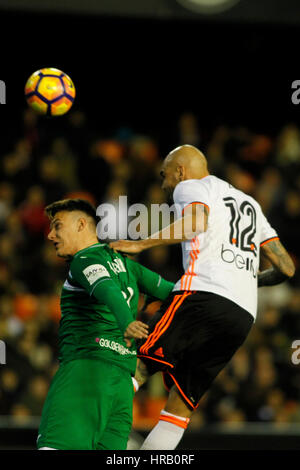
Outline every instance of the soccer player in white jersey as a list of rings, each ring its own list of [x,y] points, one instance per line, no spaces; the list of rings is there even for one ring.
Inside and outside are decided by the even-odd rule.
[[[295,268],[292,260],[280,241],[277,232],[270,226],[259,205],[253,198],[209,173],[205,156],[193,146],[183,145],[173,150],[164,160],[161,175],[163,179],[162,188],[171,191],[179,216],[174,223],[146,239],[137,241],[120,240],[110,245],[116,250],[134,254],[158,245],[167,245],[181,242],[184,273],[175,285],[172,295],[164,302],[149,324],[149,336],[139,344],[138,353],[139,360],[135,376],[140,386],[155,372],[162,371],[169,396],[158,423],[147,437],[140,449],[175,449],[188,425],[193,410],[197,408],[200,399],[218,374],[226,365],[245,340],[255,319],[257,310],[257,287],[275,285],[293,276]],[[263,271],[259,271],[261,251],[273,267]],[[188,229],[182,230],[183,225]]]

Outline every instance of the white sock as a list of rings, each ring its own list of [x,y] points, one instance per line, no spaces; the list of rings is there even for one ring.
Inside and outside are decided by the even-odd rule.
[[[174,450],[179,443],[190,420],[189,418],[180,417],[162,410],[160,416],[159,421],[149,434],[141,447],[141,450]]]

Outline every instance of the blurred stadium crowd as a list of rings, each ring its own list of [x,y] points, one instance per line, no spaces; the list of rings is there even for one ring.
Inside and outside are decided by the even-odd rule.
[[[4,137],[1,148],[0,171],[0,338],[6,342],[6,365],[0,365],[0,415],[9,415],[26,422],[27,417],[40,415],[51,379],[57,368],[57,332],[60,318],[59,301],[60,290],[68,268],[66,262],[57,258],[53,247],[47,240],[48,222],[44,214],[44,206],[63,197],[85,197],[97,206],[104,201],[116,204],[120,195],[127,195],[129,204],[141,202],[147,205],[165,202],[165,196],[160,187],[159,169],[162,158],[174,147],[185,142],[202,148],[208,159],[210,172],[226,180],[256,198],[292,256],[298,269],[300,256],[299,232],[300,220],[300,130],[294,123],[283,125],[276,135],[264,135],[243,127],[221,125],[213,129],[200,129],[196,114],[189,112],[183,113],[166,141],[162,143],[156,135],[145,135],[130,128],[123,127],[102,135],[98,130],[92,130],[85,114],[78,111],[72,112],[58,124],[55,120],[41,119],[26,108],[21,123]],[[299,366],[291,364],[292,342],[300,337],[300,297],[299,272],[292,280],[279,286],[259,289],[259,308],[257,320],[248,339],[203,398],[191,422],[191,429],[197,429],[213,422],[239,423],[249,421],[284,423],[289,422],[300,422],[300,381]],[[134,428],[148,428],[153,425],[165,402],[166,396],[161,377],[157,374],[136,395],[134,403]],[[181,274],[181,258],[180,245],[169,248],[160,247],[140,255],[139,261],[174,282]],[[142,313],[143,319],[152,313],[147,311]]]

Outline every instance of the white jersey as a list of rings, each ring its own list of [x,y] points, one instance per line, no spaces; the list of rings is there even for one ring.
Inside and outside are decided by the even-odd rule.
[[[246,310],[256,318],[257,308],[257,275],[259,267],[260,253],[260,246],[270,241],[278,238],[276,231],[272,228],[263,214],[260,205],[250,196],[235,188],[228,183],[214,176],[210,175],[200,179],[195,179],[183,181],[176,186],[173,196],[178,218],[182,216],[185,207],[193,203],[199,203],[207,206],[209,213],[207,231],[196,236],[193,240],[182,242],[182,248],[184,273],[180,280],[175,284],[174,291],[185,290],[205,291],[214,293],[231,300]]]

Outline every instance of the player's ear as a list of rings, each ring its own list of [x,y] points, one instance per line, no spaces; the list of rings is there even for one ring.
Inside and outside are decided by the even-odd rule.
[[[185,169],[182,165],[178,165],[177,170],[180,182],[181,180],[182,182],[185,178]]]
[[[81,231],[86,227],[87,223],[86,219],[82,217],[80,217],[77,222],[78,231],[80,232]]]

